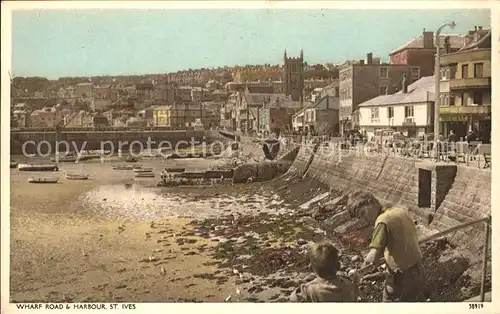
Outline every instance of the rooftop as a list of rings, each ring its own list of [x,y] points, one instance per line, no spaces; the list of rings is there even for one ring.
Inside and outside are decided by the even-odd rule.
[[[391,55],[403,50],[408,49],[420,49],[424,48],[424,35],[420,33],[420,35],[410,40],[401,46],[390,52],[389,55]],[[466,44],[466,40],[464,35],[454,34],[441,34],[439,38],[440,38],[440,45],[443,49],[444,45],[444,39],[449,35],[450,39],[451,48],[460,48]]]
[[[434,101],[434,76],[427,76],[429,77],[424,77],[413,83],[409,85],[407,93],[400,91],[394,94],[388,95],[382,95],[369,100],[360,104],[359,107],[366,107],[375,106],[396,104],[413,103],[430,101]]]

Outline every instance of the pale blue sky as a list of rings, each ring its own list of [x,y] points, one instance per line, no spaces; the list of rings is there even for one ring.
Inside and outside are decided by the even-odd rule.
[[[303,47],[306,61],[310,63],[334,62],[340,63],[348,59],[361,59],[370,51],[386,60],[389,52],[422,32],[423,28],[433,31],[442,24],[454,20],[458,25],[452,33],[465,33],[476,25],[490,26],[490,10],[469,10],[428,11],[392,10],[381,11],[365,10],[184,10],[93,10],[21,11],[13,12],[12,61],[13,75],[18,76],[43,76],[48,77],[164,73],[185,69],[228,65],[245,64],[281,63],[284,49],[291,55],[297,55]]]

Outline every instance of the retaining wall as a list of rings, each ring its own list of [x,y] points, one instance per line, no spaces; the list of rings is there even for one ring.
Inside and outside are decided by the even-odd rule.
[[[419,202],[419,194],[426,193],[421,181],[419,189],[419,172],[422,177],[421,161],[390,155],[364,153],[360,150],[350,152],[342,151],[333,143],[329,143],[329,147],[322,145],[314,155],[311,164],[307,170],[307,163],[311,154],[309,149],[301,148],[292,166],[290,171],[307,172],[307,175],[329,186],[336,191],[343,192],[355,190],[364,190],[372,193],[385,205],[395,205],[408,209],[414,218],[420,220],[425,230],[431,232],[440,231],[459,224],[475,220],[491,213],[491,171],[451,164],[431,165],[428,171],[432,171],[432,176],[428,177],[429,197],[420,195],[421,199],[430,199],[429,204],[423,206]],[[484,236],[484,224],[479,224],[472,227],[458,231],[450,235],[452,242],[463,245],[476,252],[481,249]]]

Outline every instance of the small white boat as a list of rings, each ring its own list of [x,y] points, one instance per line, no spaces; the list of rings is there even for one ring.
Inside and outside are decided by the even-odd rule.
[[[89,176],[90,175],[84,174],[66,174],[65,177],[68,180],[88,180]]]
[[[136,168],[135,167],[134,172],[139,173],[148,173],[153,171],[153,168]]]
[[[140,178],[148,178],[155,177],[154,173],[150,172],[144,172],[142,173],[137,173],[136,172],[135,177]]]
[[[141,154],[141,157],[146,158],[154,158],[158,156],[158,153],[153,151],[146,151]]]
[[[30,177],[28,180],[29,183],[45,183],[50,184],[58,183],[59,179],[60,178],[54,177],[53,178],[47,177],[39,177],[41,178]]]
[[[116,170],[133,170],[134,168],[134,166],[130,165],[117,165],[113,166],[113,169]]]

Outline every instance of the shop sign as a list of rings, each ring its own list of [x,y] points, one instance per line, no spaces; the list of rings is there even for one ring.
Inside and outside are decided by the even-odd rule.
[[[443,122],[468,122],[470,118],[469,118],[470,116],[469,115],[459,114],[451,114],[447,115],[440,115],[440,121]]]

